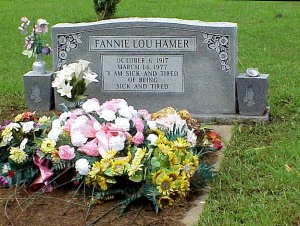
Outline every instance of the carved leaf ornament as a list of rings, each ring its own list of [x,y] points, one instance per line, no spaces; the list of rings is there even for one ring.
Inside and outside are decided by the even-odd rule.
[[[213,50],[214,50],[218,53],[222,70],[227,72],[230,70],[229,59],[228,51],[229,47],[228,48],[229,40],[229,36],[227,35],[217,35],[213,34],[203,33],[203,37],[204,39],[203,43],[206,44],[207,44],[208,49]]]
[[[81,41],[82,33],[75,33],[77,34],[63,35],[58,35],[58,58],[57,69],[60,70],[66,62],[67,57],[69,52],[72,50],[77,48],[79,44],[80,44],[83,42]]]

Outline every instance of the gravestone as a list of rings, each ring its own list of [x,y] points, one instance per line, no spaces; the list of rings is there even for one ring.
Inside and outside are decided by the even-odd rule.
[[[53,59],[53,68],[56,72],[65,64],[72,63],[82,59],[92,62],[89,66],[98,76],[99,83],[92,83],[89,87],[87,93],[90,97],[96,97],[102,102],[114,98],[123,98],[137,109],[145,109],[155,111],[168,106],[178,109],[187,109],[193,114],[236,114],[236,90],[235,81],[237,74],[237,25],[233,23],[189,21],[176,19],[146,18],[131,18],[127,19],[118,19],[89,23],[67,24],[58,24],[52,27]],[[63,100],[56,92],[55,96],[56,108]]]

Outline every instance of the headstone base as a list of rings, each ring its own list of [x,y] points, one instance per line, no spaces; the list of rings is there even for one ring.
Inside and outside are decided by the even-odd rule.
[[[214,122],[224,124],[231,124],[235,122],[245,123],[258,122],[269,122],[270,107],[267,107],[263,115],[259,116],[240,115],[238,114],[195,114],[192,116],[201,122]]]

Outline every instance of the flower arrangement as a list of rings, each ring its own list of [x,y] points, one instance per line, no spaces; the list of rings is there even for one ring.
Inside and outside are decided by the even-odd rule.
[[[203,187],[215,177],[215,173],[210,165],[203,160],[203,155],[221,149],[221,141],[217,134],[200,125],[185,109],[178,112],[171,108],[166,108],[150,115],[147,110],[136,110],[123,99],[113,99],[102,104],[96,99],[87,99],[80,108],[64,112],[58,116],[49,117],[45,116],[39,118],[29,112],[18,115],[14,120],[3,123],[0,129],[0,186],[9,187],[20,184],[28,184],[30,190],[39,190],[50,191],[61,183],[76,182],[77,186],[86,185],[85,192],[89,192],[92,202],[121,194],[125,199],[121,202],[125,209],[131,202],[139,198],[144,197],[153,203],[156,211],[169,206],[185,197],[193,187]],[[68,176],[64,177],[67,172],[71,172]]]
[[[21,53],[29,58],[37,54],[48,55],[51,53],[51,49],[44,39],[45,34],[48,32],[48,25],[49,23],[44,19],[39,18],[33,27],[31,32],[30,35],[26,36],[25,39],[25,44],[24,46],[25,50]],[[26,17],[22,17],[21,20],[21,25],[19,28],[21,34],[26,35],[28,32],[28,28],[30,25],[30,20]]]
[[[65,64],[61,70],[56,72],[54,81],[52,83],[52,87],[57,88],[57,92],[64,98],[68,101],[75,103],[75,106],[79,106],[80,104],[86,97],[84,94],[86,90],[88,85],[92,82],[97,82],[99,81],[95,78],[99,75],[91,71],[89,67],[90,61],[80,60],[77,62],[66,65]]]

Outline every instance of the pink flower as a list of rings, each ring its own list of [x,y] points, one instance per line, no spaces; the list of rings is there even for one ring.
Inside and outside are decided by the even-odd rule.
[[[70,160],[74,158],[75,158],[75,152],[74,148],[72,148],[68,145],[62,145],[64,146],[60,146],[59,149],[58,153],[60,158],[64,160]]]
[[[147,121],[148,120],[150,120],[150,115],[148,111],[143,109],[142,110],[138,110],[138,113],[141,118]]]
[[[138,146],[139,145],[144,141],[144,137],[143,133],[139,132],[137,132],[133,138],[133,140],[134,144]]]
[[[75,110],[71,113],[70,118],[76,119],[77,117],[85,114],[84,110],[80,109],[77,109]]]
[[[133,121],[134,125],[136,128],[138,132],[143,132],[144,128],[144,123],[142,119],[138,118],[134,118]]]
[[[118,110],[119,109],[123,107],[124,106],[128,106],[127,102],[123,99],[113,99],[109,101],[107,101],[101,105],[102,110],[103,109],[106,109],[114,111],[116,113]]]
[[[75,119],[73,118],[71,118],[67,120],[64,125],[64,130],[70,132],[71,130],[72,123],[73,125],[75,121]]]
[[[48,31],[48,25],[49,23],[45,20],[40,18],[40,19],[37,20],[37,24],[35,26],[35,33],[38,34],[47,33]]]
[[[98,150],[101,156],[103,157],[109,149],[113,149],[120,150],[124,148],[124,143],[127,137],[126,135],[127,135],[126,131],[125,131],[120,128],[115,128],[110,124],[105,124],[100,127],[96,134],[97,142],[98,140]]]
[[[98,146],[97,141],[97,139],[95,139],[93,140],[89,142],[88,142],[84,145],[79,148],[78,147],[78,151],[79,151],[86,154],[90,156],[99,156]]]

